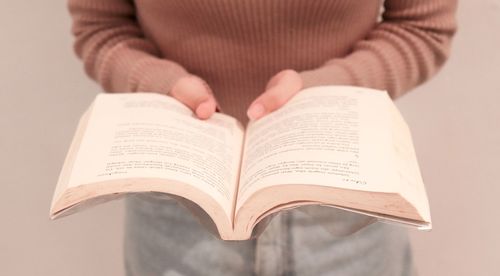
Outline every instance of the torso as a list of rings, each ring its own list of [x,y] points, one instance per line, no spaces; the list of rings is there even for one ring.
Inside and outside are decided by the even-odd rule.
[[[218,0],[184,0],[180,1],[162,0],[135,0],[138,19],[146,35],[155,42],[163,56],[179,63],[191,73],[204,78],[212,88],[224,111],[246,123],[245,111],[251,101],[261,93],[267,81],[271,76],[284,69],[293,69],[300,71],[318,67],[331,58],[345,56],[351,51],[355,43],[366,36],[376,23],[380,8],[380,1],[300,0],[273,0],[269,1],[249,0],[230,1]]]

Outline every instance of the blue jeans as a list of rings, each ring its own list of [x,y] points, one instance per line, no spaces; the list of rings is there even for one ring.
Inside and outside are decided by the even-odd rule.
[[[228,275],[340,275],[344,276],[365,275],[403,276],[416,275],[413,265],[410,246],[406,229],[396,226],[376,222],[363,227],[354,233],[341,235],[332,232],[326,225],[333,225],[338,229],[344,229],[355,226],[366,220],[366,216],[327,207],[309,206],[279,213],[271,221],[264,232],[256,239],[244,241],[222,241],[206,230],[189,211],[172,199],[163,199],[146,194],[138,194],[127,197],[126,202],[125,249],[125,263],[127,276]]]

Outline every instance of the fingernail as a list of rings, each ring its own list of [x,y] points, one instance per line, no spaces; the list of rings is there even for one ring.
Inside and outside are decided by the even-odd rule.
[[[195,112],[197,116],[201,119],[208,119],[215,111],[215,107],[213,104],[212,106],[210,101],[206,101],[199,104],[200,105],[196,108]]]
[[[258,119],[260,117],[264,114],[265,110],[263,105],[259,103],[257,103],[250,107],[247,113],[247,116],[252,120]]]

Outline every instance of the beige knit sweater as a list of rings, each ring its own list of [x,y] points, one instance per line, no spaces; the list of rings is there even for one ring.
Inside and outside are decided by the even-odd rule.
[[[203,77],[211,87],[223,111],[246,123],[246,108],[261,93],[270,77],[284,69],[293,69],[300,72],[305,87],[326,84],[350,84],[387,90],[394,99],[432,76],[446,60],[450,50],[450,40],[456,29],[455,14],[456,0],[388,0],[384,3],[374,0],[169,0],[69,0],[69,7],[73,20],[76,53],[83,60],[87,74],[100,83],[106,91],[146,91],[167,93],[179,78],[190,73]]]

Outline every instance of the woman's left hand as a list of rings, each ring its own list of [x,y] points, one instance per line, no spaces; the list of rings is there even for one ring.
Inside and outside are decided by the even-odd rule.
[[[256,120],[277,109],[284,105],[285,103],[301,90],[303,85],[300,75],[295,70],[289,69],[281,71],[272,77],[267,84],[264,92],[252,102],[246,113],[250,120]]]

